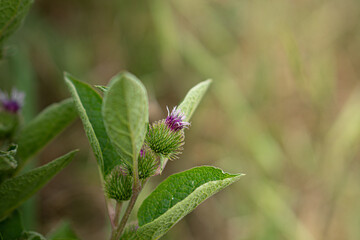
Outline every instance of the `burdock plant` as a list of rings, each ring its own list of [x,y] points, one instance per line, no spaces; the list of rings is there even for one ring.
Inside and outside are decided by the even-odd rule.
[[[225,173],[221,169],[209,166],[196,167],[186,171],[172,175],[159,184],[155,190],[142,202],[137,214],[137,223],[127,224],[130,214],[141,191],[149,178],[162,173],[168,160],[178,159],[183,149],[185,138],[185,130],[189,128],[191,117],[212,81],[208,80],[200,83],[190,90],[180,105],[169,111],[166,118],[149,124],[148,96],[144,86],[135,76],[129,73],[121,73],[112,78],[108,86],[97,86],[102,95],[86,83],[77,80],[69,74],[65,74],[65,79],[71,93],[88,138],[98,163],[101,179],[103,183],[112,230],[110,240],[116,240],[141,239],[145,240],[158,239],[166,233],[170,228],[207,198],[239,179],[242,174],[233,174]],[[122,211],[124,204],[126,208]]]

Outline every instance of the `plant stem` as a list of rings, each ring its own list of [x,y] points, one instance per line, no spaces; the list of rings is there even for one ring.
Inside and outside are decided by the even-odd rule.
[[[113,220],[113,214],[114,216],[112,205],[111,207],[109,201],[105,196],[105,204],[108,215],[111,225],[112,230],[114,230],[116,227],[116,225]]]
[[[117,226],[119,222],[120,215],[122,207],[122,202],[117,202],[116,204],[115,213],[114,222],[115,226]]]
[[[120,238],[123,231],[130,216],[132,209],[133,211],[134,206],[139,194],[140,194],[142,188],[138,173],[138,163],[137,159],[134,159],[133,164],[133,192],[130,201],[122,218],[121,221],[116,230],[115,236],[112,236],[112,240],[117,240]]]
[[[112,229],[111,238],[109,239],[113,240],[117,239],[116,236],[117,227],[119,223],[119,220],[122,206],[122,202],[117,202],[116,204],[115,211],[115,215],[113,219],[112,218],[112,222],[114,226]]]
[[[129,203],[122,219],[117,229],[116,230],[115,238],[116,240],[119,239],[126,225],[127,221],[134,206],[138,196],[140,192],[139,190],[135,191],[134,191]]]

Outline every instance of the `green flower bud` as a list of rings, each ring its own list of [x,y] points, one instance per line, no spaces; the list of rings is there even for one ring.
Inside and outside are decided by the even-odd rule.
[[[181,151],[184,144],[184,133],[183,129],[178,130],[174,131],[172,128],[167,125],[165,120],[161,120],[154,123],[150,126],[147,134],[145,139],[145,143],[157,154],[161,155],[169,159],[173,159],[177,158]]]
[[[152,176],[156,175],[156,172],[159,167],[160,162],[159,161],[159,157],[146,145],[144,145],[142,149],[140,151],[138,158],[138,170],[139,178],[142,179],[146,179]],[[124,162],[121,167],[123,172],[131,176],[133,176],[133,172],[131,166]]]
[[[146,179],[154,175],[155,175],[156,171],[159,166],[159,161],[155,154],[153,152],[149,147],[146,146],[141,149],[138,159],[139,178],[142,179]]]
[[[0,114],[0,140],[5,139],[11,139],[12,137],[15,133],[18,127],[19,123],[19,116],[16,114],[11,113],[3,111],[1,111]]]
[[[133,180],[131,176],[125,171],[120,167],[118,166],[113,169],[111,173],[107,176],[105,183],[105,192],[108,198],[113,199],[115,199],[117,202],[129,200],[132,194],[132,186]]]

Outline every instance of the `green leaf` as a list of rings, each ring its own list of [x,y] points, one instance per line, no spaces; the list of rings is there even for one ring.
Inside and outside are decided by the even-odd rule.
[[[77,151],[73,151],[45,165],[30,171],[20,176],[19,176],[5,180],[0,186],[0,219],[2,219],[12,212],[16,208],[27,199],[31,196],[44,185],[57,173],[65,167],[70,161],[73,157],[76,152]]]
[[[136,230],[137,232],[137,226],[135,224],[131,224],[125,228],[124,232],[121,236],[119,240],[135,240],[139,239],[137,237]]]
[[[19,169],[24,165],[25,161],[34,155],[44,147],[56,136],[72,122],[74,121],[77,115],[72,99],[68,99],[58,103],[52,104],[44,110],[34,119],[30,123],[26,125],[18,135],[17,144],[18,142],[18,150],[17,155],[19,162]]]
[[[16,168],[17,166],[17,162],[14,157],[17,151],[17,145],[11,145],[7,151],[1,151],[0,149],[0,175],[1,173],[1,172],[11,170]]]
[[[140,207],[138,214],[138,221],[140,227],[137,232],[139,238],[145,240],[157,239],[164,235],[172,226],[197,207],[198,205],[209,197],[231,184],[239,180],[242,174],[231,174],[225,173],[220,169],[208,166],[201,166],[179,173],[173,175],[169,177],[164,181],[145,199]]]
[[[106,129],[111,141],[120,155],[128,164],[133,165],[133,161],[137,161],[138,155],[143,144],[147,128],[149,115],[148,106],[148,99],[146,90],[142,83],[133,75],[129,73],[124,73],[116,76],[110,82],[108,91],[105,92],[103,106],[103,116]]]
[[[101,108],[102,106],[102,98],[92,87],[85,83],[75,79],[74,77],[67,73],[65,73],[65,79],[74,100],[78,112],[83,124],[87,136],[104,178],[110,173],[113,167],[120,164],[120,158],[111,143],[105,128],[102,116]]]
[[[46,238],[39,233],[31,231],[25,231],[27,232],[23,232],[23,233],[20,240],[46,240]]]
[[[79,239],[76,235],[69,222],[65,221],[63,221],[56,229],[56,230],[47,237],[50,240],[77,240]]]
[[[178,107],[182,110],[186,117],[185,121],[189,121],[197,107],[212,81],[213,80],[207,80],[198,84],[189,91],[182,102]]]
[[[2,183],[6,178],[10,177],[15,170],[17,166],[17,162],[15,158],[15,155],[17,151],[17,145],[13,144],[11,145],[10,145],[7,151],[1,151],[0,149],[0,183]]]
[[[95,85],[95,87],[101,91],[103,93],[107,91],[108,89],[108,87],[107,86]]]
[[[10,35],[14,33],[19,26],[20,26],[30,7],[30,6],[33,2],[33,0],[1,0],[0,3],[0,48],[3,43]]]
[[[23,227],[20,214],[18,210],[14,210],[16,211],[13,211],[11,215],[10,215],[4,220],[0,222],[0,236],[3,238],[1,239],[6,239],[10,240],[13,239],[17,239],[21,237],[23,231]]]

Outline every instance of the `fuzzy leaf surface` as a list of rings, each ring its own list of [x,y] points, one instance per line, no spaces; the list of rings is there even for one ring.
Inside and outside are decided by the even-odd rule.
[[[224,173],[221,169],[209,166],[198,167],[179,173],[172,175],[162,182],[143,202],[138,211],[138,221],[140,227],[137,232],[139,239],[148,240],[157,239],[164,235],[169,229],[185,216],[197,207],[200,203],[229,185],[239,180],[242,174],[234,174]]]
[[[17,155],[20,167],[23,166],[27,159],[28,159],[34,155],[38,152],[44,147],[55,137],[71,123],[76,119],[77,115],[72,99],[68,99],[61,102],[53,104],[48,107],[44,110],[35,118],[28,124],[24,127],[18,135],[17,140],[18,148]]]
[[[133,166],[133,161],[137,161],[137,158],[144,141],[149,116],[148,103],[148,99],[146,90],[142,83],[133,75],[129,73],[123,73],[114,77],[111,81],[108,90],[104,93],[103,112],[103,116],[106,129],[111,140],[116,149],[124,161]]]
[[[189,91],[179,106],[179,107],[183,112],[186,116],[185,121],[189,121],[191,118],[196,109],[207,90],[210,85],[212,81],[213,80],[207,80],[198,84],[191,89]]]
[[[44,185],[56,174],[66,166],[70,162],[74,155],[75,155],[76,151],[73,151],[43,166],[39,167],[24,174],[16,177],[5,180],[0,186],[0,220],[7,216],[9,214],[22,203],[30,197]]]
[[[111,143],[105,128],[101,110],[103,101],[101,96],[89,85],[76,79],[72,75],[65,73],[65,79],[75,103],[79,115],[81,119],[87,136],[104,178],[108,174],[110,173],[114,166],[118,165],[120,162],[120,158]]]
[[[0,0],[0,49],[5,39],[6,40],[11,34],[13,34],[21,24],[28,11],[30,7],[33,2],[33,0]]]

